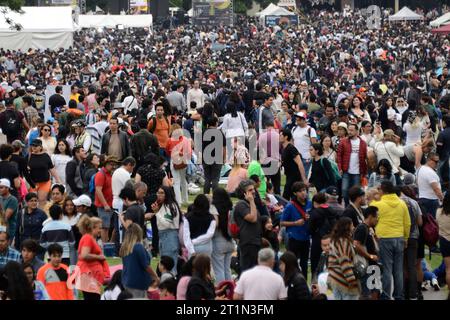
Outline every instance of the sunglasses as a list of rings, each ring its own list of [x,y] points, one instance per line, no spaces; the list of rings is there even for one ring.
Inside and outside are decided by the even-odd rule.
[[[46,132],[50,132],[52,130],[48,129],[43,129],[42,131]]]

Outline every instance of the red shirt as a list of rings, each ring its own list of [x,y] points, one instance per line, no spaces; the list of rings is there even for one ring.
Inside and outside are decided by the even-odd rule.
[[[107,171],[103,168],[96,174],[95,179],[95,187],[102,187],[102,191],[106,201],[111,208],[112,206],[113,199],[112,188],[112,177],[111,173],[105,172]],[[95,206],[103,208],[104,206],[97,194],[97,192],[95,192]]]
[[[106,260],[102,263],[101,261],[95,260],[86,261],[79,258],[77,265],[80,269],[81,274],[89,274],[97,280],[101,284],[103,284],[105,277],[109,277],[109,268],[106,262]],[[90,254],[98,255],[102,254],[102,250],[93,237],[89,234],[84,234],[80,240],[78,248],[78,255],[81,256],[81,252],[83,247],[90,247]]]

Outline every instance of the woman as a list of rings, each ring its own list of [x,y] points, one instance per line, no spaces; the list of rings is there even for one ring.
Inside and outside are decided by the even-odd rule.
[[[211,272],[211,261],[209,256],[205,254],[199,254],[194,258],[193,263],[193,275],[188,285],[186,293],[186,300],[214,300],[216,296],[215,293],[215,289],[212,281]]]
[[[101,160],[99,155],[95,153],[92,153],[86,158],[85,163],[86,167],[85,168],[83,180],[84,188],[84,193],[89,193],[89,186],[92,176],[96,174],[99,170]]]
[[[330,161],[332,161],[335,163],[336,163],[336,159],[337,153],[335,149],[334,148],[331,137],[328,135],[326,134],[321,137],[321,143],[323,150],[323,158],[325,158]]]
[[[281,125],[283,129],[286,125],[287,123],[287,117],[288,111],[290,108],[290,107],[289,103],[285,100],[284,99],[281,103],[281,109],[278,113],[277,118]]]
[[[383,131],[389,129],[391,129],[395,131],[393,132],[397,132],[398,126],[397,127],[398,119],[402,117],[401,116],[399,112],[394,105],[394,101],[392,97],[387,97],[385,100],[384,105],[381,107],[379,116],[378,118],[381,124]]]
[[[359,96],[355,96],[352,101],[352,104],[350,108],[350,112],[356,117],[357,121],[358,124],[362,122],[364,120],[371,122],[371,119],[369,113],[364,109],[363,105],[363,101]]]
[[[280,258],[280,270],[282,274],[285,285],[288,289],[287,292],[288,300],[311,300],[311,295],[306,281],[299,269],[298,262],[296,257],[291,251],[286,251]]]
[[[36,279],[36,272],[31,264],[27,263],[23,263],[22,265],[22,269],[26,276],[32,288],[34,295],[34,300],[51,300],[49,295],[44,284],[40,281]]]
[[[210,203],[208,198],[203,194],[198,194],[193,203],[189,208],[187,213],[183,220],[183,240],[190,256],[200,253],[204,253],[211,257],[212,249],[212,238],[214,234],[216,226],[216,222],[210,212]]]
[[[248,179],[247,165],[245,164],[244,163],[243,159],[238,159],[239,155],[237,150],[234,157],[235,159],[233,162],[233,166],[228,176],[227,184],[226,189],[228,193],[234,193],[240,182],[244,180]]]
[[[406,140],[405,144],[406,146],[410,145],[414,145],[416,143],[420,143],[422,139],[422,129],[420,123],[420,119],[417,115],[416,111],[410,111],[407,120],[403,126],[403,132],[404,130],[406,136]]]
[[[46,221],[48,217],[44,211],[38,208],[38,197],[36,193],[28,193],[25,197],[26,207],[19,211],[19,215],[17,217],[16,247],[16,248],[20,248],[23,241],[27,239],[33,239],[39,242],[41,235],[41,233],[44,221]]]
[[[353,262],[355,254],[353,247],[353,242],[352,235],[354,227],[351,219],[347,217],[343,217],[337,221],[333,230],[331,237],[331,247],[328,259],[328,269],[329,273],[328,280],[332,289],[335,300],[357,300],[359,296],[359,282],[353,271]]]
[[[145,298],[147,295],[147,290],[152,282],[152,278],[156,281],[158,281],[158,277],[151,267],[151,258],[149,254],[142,243],[143,237],[143,231],[139,225],[133,222],[126,230],[123,242],[119,253],[123,263],[123,267],[122,282],[125,289],[132,293],[134,298]]]
[[[179,279],[178,284],[176,290],[176,300],[186,300],[186,296],[187,288],[192,277],[193,271],[193,261],[195,258],[195,256],[192,256],[183,266],[180,274],[179,275]]]
[[[54,152],[56,147],[56,138],[52,136],[52,129],[50,125],[46,124],[45,124],[40,127],[39,139],[42,141],[43,149],[43,151],[49,155],[49,156],[53,155]]]
[[[75,239],[75,248],[78,248],[79,242],[81,238],[81,234],[77,226],[77,224],[80,219],[82,214],[80,213],[77,214],[75,206],[71,197],[67,196],[64,200],[62,204],[63,213],[63,217],[60,221],[71,226],[72,231]],[[70,250],[70,265],[76,265],[77,261],[77,252],[74,250]]]
[[[56,204],[60,206],[62,208],[65,196],[65,186],[61,184],[53,184],[51,188],[51,196],[50,200],[46,205],[44,209],[47,215],[49,214],[49,210],[52,205]]]
[[[32,144],[31,149],[31,153],[30,157],[28,161],[28,165],[30,172],[30,176],[32,180],[36,187],[31,189],[32,192],[37,192],[39,201],[39,207],[43,209],[47,201],[48,195],[51,189],[51,185],[50,174],[56,179],[57,183],[61,183],[61,181],[52,162],[50,157],[47,153],[43,152],[42,141],[39,139],[35,139]]]
[[[392,173],[392,167],[388,159],[381,159],[378,164],[376,170],[376,172],[374,172],[370,175],[368,185],[369,188],[378,187],[380,186],[382,181],[387,180],[393,183],[393,185],[396,185],[396,181],[395,177]]]
[[[403,148],[404,152],[404,156],[400,159],[401,161],[400,167],[405,170],[411,173],[415,174],[420,167],[426,163],[426,155],[433,150],[434,146],[434,141],[431,139],[425,139],[420,143],[416,143],[413,145],[408,145]]]
[[[156,223],[159,235],[159,252],[161,256],[168,256],[172,258],[174,262],[174,266],[172,270],[172,274],[176,274],[179,251],[180,246],[179,241],[179,232],[181,217],[182,214],[172,189],[166,186],[161,186],[158,190],[156,194],[157,197],[155,202],[151,206],[152,211],[151,217],[156,216]]]
[[[315,143],[311,145],[310,150],[311,159],[312,159],[311,173],[309,181],[316,189],[319,192],[325,189],[329,186],[336,186],[337,184],[336,178],[333,172],[333,169],[329,160],[323,157],[323,149],[320,143]]]
[[[90,217],[87,215],[83,215],[80,219],[77,225],[82,235],[78,248],[78,259],[77,266],[75,273],[72,277],[78,276],[81,281],[77,281],[75,285],[77,289],[83,292],[84,300],[100,300],[100,295],[105,278],[109,276],[109,267],[103,254],[101,248],[97,243],[95,239],[100,237],[102,229],[102,220],[96,217]]]
[[[58,139],[57,147],[53,155],[51,155],[51,159],[57,173],[60,179],[62,184],[66,185],[66,174],[65,172],[67,163],[72,159],[72,154],[69,145],[65,139],[60,139],[59,141]]]
[[[183,136],[183,131],[179,124],[173,124],[170,129],[170,140],[167,142],[166,151],[170,158],[170,169],[173,177],[174,185],[173,185],[177,202],[180,204],[184,204],[188,202],[188,189],[186,177],[187,166],[192,156],[192,149],[191,140]]]
[[[227,154],[230,155],[232,154],[232,150],[236,144],[245,145],[245,137],[248,137],[248,125],[244,115],[240,112],[238,112],[236,104],[232,102],[228,102],[226,106],[227,112],[224,117],[222,125],[219,127],[224,134],[227,141]]]
[[[364,120],[361,124],[361,136],[360,134],[361,139],[365,141],[368,147],[373,147],[376,141],[376,139],[373,133],[372,132],[373,127],[371,122]]]
[[[214,217],[217,225],[212,241],[212,264],[216,283],[219,283],[224,280],[232,280],[230,267],[231,261],[231,256],[235,249],[235,245],[232,238],[230,236],[228,231],[229,215],[233,208],[233,204],[227,191],[222,188],[216,188],[213,192],[212,198],[211,213]]]
[[[22,268],[21,264],[15,261],[9,261],[4,267],[3,274],[0,276],[3,277],[2,282],[5,281],[6,286],[7,290],[0,296],[0,300],[34,300],[34,295],[33,290],[27,277]]]
[[[445,277],[447,286],[450,288],[450,195],[447,191],[443,201],[443,205],[442,209],[438,210],[436,218],[439,228],[439,233],[440,239],[439,241],[441,254],[442,254],[445,265],[445,269],[446,273]],[[450,292],[448,298],[450,300]]]
[[[329,134],[332,139],[338,135],[339,126],[338,128],[338,126],[339,124],[337,120],[332,120],[329,127]],[[337,147],[334,143],[334,141],[333,140],[333,144],[335,148],[336,150],[337,148]]]

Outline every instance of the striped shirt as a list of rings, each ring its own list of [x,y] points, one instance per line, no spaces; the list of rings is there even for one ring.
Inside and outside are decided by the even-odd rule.
[[[60,221],[56,221],[52,220],[45,224],[42,230],[40,242],[42,247],[47,248],[50,244],[55,243],[61,245],[63,249],[63,253],[62,258],[70,258],[70,250],[74,250],[75,239],[71,229],[71,226],[67,224]]]

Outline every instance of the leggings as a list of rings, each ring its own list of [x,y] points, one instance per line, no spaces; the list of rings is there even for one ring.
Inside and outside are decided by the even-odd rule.
[[[88,292],[82,291],[83,293],[84,300],[100,300],[101,297],[100,294]]]

